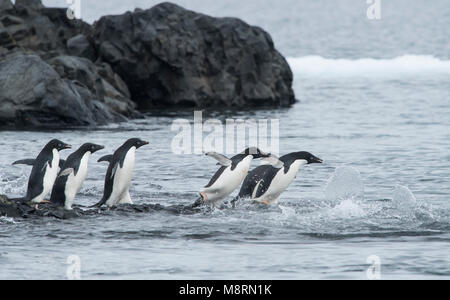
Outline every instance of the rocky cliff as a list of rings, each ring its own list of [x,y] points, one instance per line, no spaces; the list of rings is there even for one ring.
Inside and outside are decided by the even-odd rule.
[[[292,86],[292,73],[285,59],[275,48],[272,39],[266,31],[234,18],[215,18],[191,11],[170,3],[163,3],[147,10],[138,10],[115,16],[104,16],[92,26],[80,20],[69,20],[66,8],[45,8],[39,0],[17,0],[14,5],[8,0],[0,0],[0,125],[31,126],[74,126],[95,125],[121,121],[140,116],[138,110],[147,110],[156,107],[235,107],[288,106],[295,102]]]

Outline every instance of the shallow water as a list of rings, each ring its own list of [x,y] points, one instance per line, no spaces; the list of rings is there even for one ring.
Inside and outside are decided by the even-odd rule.
[[[324,160],[325,164],[305,166],[275,207],[262,207],[243,203],[235,209],[227,207],[192,215],[175,215],[164,212],[141,214],[112,213],[69,220],[34,220],[0,219],[0,279],[22,279],[31,278],[66,279],[68,256],[75,255],[81,259],[81,278],[89,279],[367,279],[368,256],[377,255],[381,262],[381,279],[450,278],[450,255],[448,249],[450,238],[450,94],[448,66],[444,56],[426,50],[438,48],[421,44],[414,48],[403,47],[404,41],[393,42],[388,49],[396,49],[383,56],[371,56],[363,44],[351,53],[330,48],[328,43],[316,51],[287,46],[295,42],[284,39],[273,15],[262,24],[270,32],[274,32],[287,56],[304,57],[300,61],[289,59],[295,75],[295,90],[300,102],[290,109],[216,112],[204,111],[204,119],[212,117],[222,120],[227,118],[280,119],[280,154],[306,149]],[[150,140],[151,145],[138,150],[131,194],[135,203],[190,204],[197,198],[197,190],[206,184],[217,168],[215,162],[201,155],[174,155],[171,150],[171,142],[176,133],[170,130],[173,121],[180,117],[193,120],[193,111],[148,114],[146,119],[97,128],[49,132],[35,132],[0,131],[0,193],[18,197],[24,193],[30,169],[25,166],[9,166],[13,160],[35,156],[50,138],[59,138],[76,146],[88,141],[106,145],[106,149],[92,156],[87,180],[76,202],[83,205],[94,204],[101,198],[106,165],[94,162],[100,157],[111,152],[130,136]],[[405,68],[400,71],[397,56],[414,52],[420,58],[410,63],[417,67],[425,55],[434,55],[438,61],[435,68]],[[311,62],[306,55],[345,58],[344,70],[339,73],[339,62],[331,60],[311,71]],[[355,60],[366,57],[385,57],[380,66]],[[248,14],[248,6],[227,10],[238,16],[245,14],[253,20],[258,19]],[[283,14],[285,25],[293,32],[297,18]],[[326,31],[330,24],[322,22],[317,32]],[[426,19],[417,18],[423,22],[424,31],[431,30]],[[348,30],[339,39],[353,40]],[[363,26],[358,37],[371,31]],[[387,24],[383,30],[397,27]],[[301,15],[308,16],[307,6]],[[334,72],[322,72],[328,68]]]

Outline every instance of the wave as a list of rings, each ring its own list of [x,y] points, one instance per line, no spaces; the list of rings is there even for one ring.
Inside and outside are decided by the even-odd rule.
[[[318,56],[312,56],[296,57],[286,58],[295,75],[328,77],[347,76],[382,76],[391,75],[395,76],[402,75],[426,75],[443,74],[450,75],[450,60],[444,60],[428,55],[405,55],[390,59],[376,59],[372,58],[350,59],[331,59]]]

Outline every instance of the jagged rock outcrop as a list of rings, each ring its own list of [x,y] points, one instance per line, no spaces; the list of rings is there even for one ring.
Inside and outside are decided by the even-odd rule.
[[[68,40],[80,34],[89,34],[92,26],[80,20],[72,20],[68,19],[66,13],[67,9],[61,8],[48,8],[43,6],[40,0],[17,0],[13,7],[9,0],[0,0],[2,3],[0,7],[5,7],[5,9],[0,9],[0,47],[10,51],[17,50],[25,50],[37,52],[38,54],[49,52],[68,53],[66,45]]]
[[[147,10],[139,10],[116,16],[105,16],[95,23],[93,37],[99,59],[109,63],[127,84],[134,100],[142,107],[187,105],[200,107],[209,106],[287,106],[295,102],[292,86],[293,75],[287,62],[276,49],[270,35],[260,28],[251,26],[236,18],[215,18],[190,11],[171,3],[163,3]]]
[[[115,16],[105,16],[92,26],[80,20],[68,19],[66,8],[48,8],[42,5],[41,0],[17,0],[13,6],[11,0],[0,0],[0,125],[41,126],[70,126],[106,124],[140,116],[136,108],[193,106],[198,107],[232,107],[287,106],[295,102],[292,86],[292,73],[286,61],[276,49],[268,33],[234,18],[215,18],[190,11],[170,3],[163,3],[147,10],[138,10]]]
[[[134,111],[133,103],[128,100],[111,85],[98,75],[95,65],[86,59],[63,56],[49,60],[53,67],[37,55],[22,54],[18,53],[0,61],[0,125],[14,124],[20,126],[54,127],[63,125],[70,126],[76,126],[102,124],[124,120],[124,115],[132,115]]]
[[[14,6],[9,0],[0,0],[0,126],[6,125],[43,127],[97,125],[122,121],[139,115],[135,109],[136,104],[130,100],[130,93],[125,83],[106,63],[95,64],[96,56],[94,48],[87,38],[91,29],[90,25],[79,20],[68,20],[65,8],[45,8],[39,0],[17,0]]]

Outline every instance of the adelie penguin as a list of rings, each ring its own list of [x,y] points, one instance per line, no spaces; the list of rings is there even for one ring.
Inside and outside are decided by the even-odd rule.
[[[102,200],[93,207],[99,207],[105,204],[110,207],[122,204],[132,204],[131,198],[129,192],[135,160],[135,150],[150,143],[137,138],[132,138],[125,142],[121,147],[117,149],[113,155],[108,155],[101,158],[97,161],[109,161],[109,166],[106,175],[104,189],[104,194]]]
[[[53,139],[45,146],[35,160],[25,160],[27,165],[28,164],[33,166],[28,183],[27,193],[25,197],[17,200],[26,201],[30,201],[33,203],[42,203],[47,195],[52,189],[58,173],[60,158],[59,151],[72,148],[71,146],[57,139]],[[25,161],[18,161],[13,164],[18,164]]]
[[[270,157],[270,154],[265,153],[259,149],[254,147],[252,147],[247,149],[243,152],[235,156],[230,159],[221,154],[214,152],[208,152],[206,155],[218,160],[221,167],[215,174],[208,184],[200,192],[200,198],[194,203],[193,207],[197,207],[203,204],[210,204],[215,205],[233,192],[242,182],[248,173],[252,160],[257,158]]]
[[[323,163],[321,159],[308,152],[295,152],[284,156],[278,159],[278,158],[272,155],[271,157],[266,159],[271,165],[262,165],[249,172],[244,181],[238,196],[233,200],[233,204],[239,199],[247,198],[265,204],[272,204],[277,203],[279,197],[288,187],[296,177],[301,167],[308,164]]]
[[[61,170],[54,184],[51,196],[51,202],[68,210],[72,210],[73,201],[76,195],[81,189],[83,183],[86,178],[88,170],[88,162],[91,155],[92,154],[104,148],[103,146],[90,143],[86,143],[68,157],[63,165],[61,164]]]

